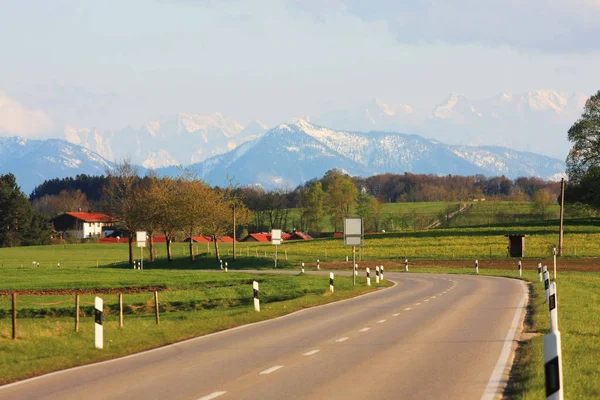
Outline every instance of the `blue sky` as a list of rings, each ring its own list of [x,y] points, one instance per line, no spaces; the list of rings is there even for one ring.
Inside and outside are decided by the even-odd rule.
[[[474,99],[489,97],[506,90],[518,93],[540,88],[591,94],[600,89],[600,0],[543,0],[393,1],[328,0],[248,1],[223,0],[139,1],[0,1],[0,130],[29,135],[62,130],[66,125],[115,129],[180,112],[207,114],[219,111],[244,123],[257,118],[271,125],[295,117],[357,106],[377,97],[392,103],[407,104],[425,113],[454,91]]]

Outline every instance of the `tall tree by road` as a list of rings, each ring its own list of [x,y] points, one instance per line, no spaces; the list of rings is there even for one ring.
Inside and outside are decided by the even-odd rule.
[[[334,231],[336,231],[343,226],[343,219],[350,215],[351,210],[355,204],[358,195],[358,191],[350,176],[340,173],[336,173],[329,179],[327,186],[327,191],[329,202],[329,209],[334,227]]]
[[[129,257],[129,264],[134,264],[133,246],[134,236],[135,232],[141,227],[140,212],[140,205],[136,200],[135,192],[140,180],[137,174],[137,169],[127,160],[116,165],[114,170],[107,170],[108,182],[104,188],[104,196],[105,208],[110,215],[117,219],[123,228],[128,231]]]
[[[567,171],[569,179],[569,189],[565,191],[566,201],[588,204],[600,209],[600,91],[587,100],[581,118],[571,126],[568,132],[568,139],[573,143],[567,159]]]

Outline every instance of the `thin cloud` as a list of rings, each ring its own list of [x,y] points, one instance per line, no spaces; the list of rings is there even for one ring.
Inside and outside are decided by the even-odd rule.
[[[298,5],[302,2],[302,10],[313,15],[320,20],[334,12],[343,12],[352,14],[366,21],[384,21],[396,35],[399,42],[407,44],[426,44],[437,43],[460,44],[474,44],[488,46],[508,46],[520,50],[533,50],[548,53],[574,53],[596,52],[600,50],[600,23],[600,1],[594,0],[473,0],[383,1],[343,0],[327,1],[322,7],[319,0],[288,0],[292,4]]]
[[[45,112],[38,110],[32,110],[26,108],[16,101],[5,95],[0,92],[0,133],[4,136],[11,136],[15,135],[22,136],[33,136],[51,132],[54,128],[54,123]]]

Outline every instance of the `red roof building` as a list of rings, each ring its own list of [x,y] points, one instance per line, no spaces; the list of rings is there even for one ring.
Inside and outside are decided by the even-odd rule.
[[[53,219],[52,222],[54,229],[58,232],[70,232],[72,236],[82,239],[82,238],[101,237],[103,228],[114,226],[114,218],[102,213],[74,212],[67,212]]]
[[[293,232],[287,239],[284,240],[310,240],[314,239],[307,233],[305,232],[300,232],[296,231],[297,232]]]

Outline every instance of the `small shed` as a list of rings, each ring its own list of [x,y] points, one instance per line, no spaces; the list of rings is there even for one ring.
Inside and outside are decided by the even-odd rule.
[[[525,257],[525,237],[528,235],[522,234],[508,234],[504,236],[509,238],[508,252],[510,257]]]

